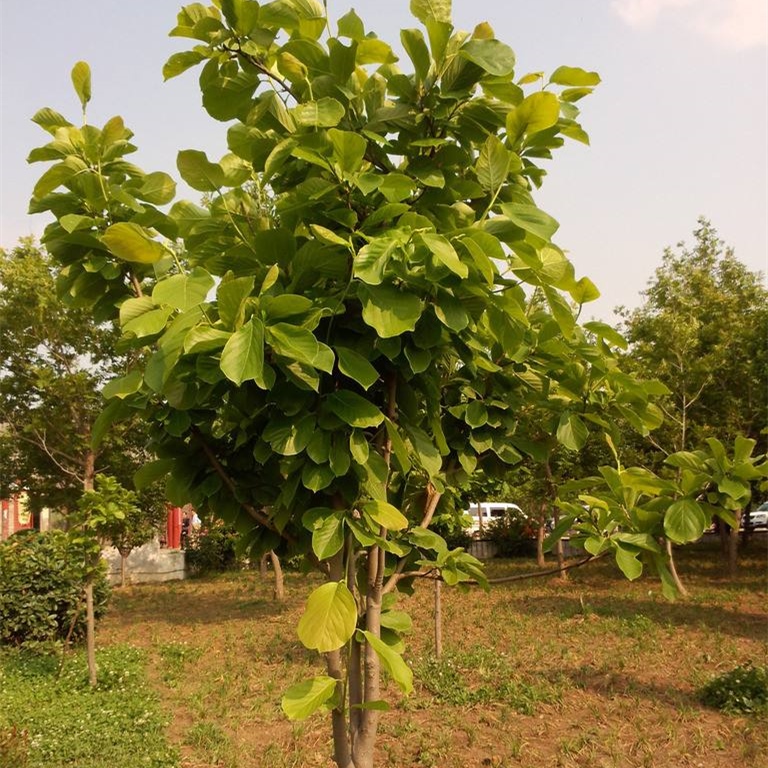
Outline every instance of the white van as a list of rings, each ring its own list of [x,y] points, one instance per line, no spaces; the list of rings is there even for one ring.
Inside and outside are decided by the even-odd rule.
[[[506,517],[509,513],[522,514],[521,508],[517,505],[513,503],[497,502],[479,502],[471,505],[464,513],[469,516],[472,522],[471,526],[465,530],[470,535],[476,537],[482,537],[486,532],[491,522],[498,519]]]

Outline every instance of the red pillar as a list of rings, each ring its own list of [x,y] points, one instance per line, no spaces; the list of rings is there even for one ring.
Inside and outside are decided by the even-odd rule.
[[[180,507],[174,507],[168,506],[166,534],[167,548],[179,549],[181,545],[181,526],[182,512]]]

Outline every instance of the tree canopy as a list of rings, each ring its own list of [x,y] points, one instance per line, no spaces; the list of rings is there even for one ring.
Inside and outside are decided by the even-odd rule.
[[[750,272],[723,243],[709,220],[700,217],[692,246],[682,243],[665,251],[661,265],[645,291],[643,305],[632,311],[623,311],[624,330],[630,343],[627,366],[662,381],[669,388],[669,395],[661,401],[667,417],[666,423],[655,435],[656,442],[667,453],[700,445],[710,436],[731,443],[739,434],[758,440],[766,426],[768,407],[768,296],[760,275]]]
[[[415,578],[440,578],[449,584],[485,581],[478,561],[428,529],[440,497],[476,472],[517,464],[525,454],[540,462],[555,443],[577,451],[591,431],[612,434],[617,412],[645,432],[660,421],[648,386],[621,372],[614,353],[624,340],[605,323],[578,324],[574,310],[599,294],[589,278],[580,278],[553,239],[558,223],[533,201],[547,158],[568,139],[587,142],[576,104],[600,82],[597,73],[564,65],[550,74],[516,74],[514,53],[485,22],[469,33],[452,28],[449,0],[413,0],[410,7],[420,26],[400,33],[410,72],[401,69],[391,45],[375,36],[352,10],[332,29],[318,0],[224,1],[183,7],[171,34],[192,40],[191,50],[173,55],[163,70],[167,79],[199,65],[203,107],[227,126],[229,153],[216,162],[193,148],[178,153],[178,174],[208,200],[206,206],[174,200],[175,184],[165,173],[146,173],[124,158],[136,148],[121,118],[78,127],[47,107],[33,117],[54,139],[31,153],[30,160],[53,162],[35,187],[31,210],[56,214],[43,239],[62,269],[59,289],[69,302],[121,322],[121,349],[145,350],[128,374],[107,384],[105,421],[138,413],[151,422],[157,460],[137,473],[140,484],[165,475],[171,502],[191,502],[239,528],[242,546],[256,552],[277,548],[303,554],[326,578],[310,595],[296,631],[304,645],[325,655],[326,672],[289,689],[282,703],[287,716],[300,719],[323,707],[331,711],[336,763],[344,768],[369,768],[382,701],[381,670],[407,693],[413,676],[402,655],[411,620],[395,607],[397,590],[410,590]],[[650,542],[664,514],[626,518],[639,536],[622,538],[615,526],[596,536],[633,578],[647,561],[665,577],[665,554]],[[91,95],[89,68],[80,61],[72,78],[84,112]]]

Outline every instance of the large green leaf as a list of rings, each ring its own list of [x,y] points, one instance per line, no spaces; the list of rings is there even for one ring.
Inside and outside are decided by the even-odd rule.
[[[298,125],[317,127],[333,127],[339,124],[345,114],[345,107],[337,100],[330,97],[324,97],[316,101],[308,101],[292,109],[292,113]]]
[[[152,298],[157,305],[167,305],[183,311],[204,302],[209,292],[214,285],[214,280],[208,272],[200,267],[196,267],[188,274],[177,274],[160,281],[156,285],[152,293]]]
[[[230,329],[234,329],[242,324],[241,310],[245,300],[253,291],[255,281],[253,276],[246,276],[221,282],[217,289],[217,303],[220,320]]]
[[[362,509],[366,513],[379,525],[390,531],[397,531],[402,530],[408,527],[408,520],[397,508],[387,502],[380,500],[374,500],[363,505]]]
[[[559,66],[552,74],[549,79],[550,83],[567,86],[595,86],[599,84],[601,80],[597,72],[589,71],[577,67]]]
[[[285,456],[293,456],[299,454],[305,450],[313,436],[316,426],[315,417],[311,412],[302,417],[275,415],[262,432],[262,439],[269,444],[275,452]]]
[[[348,425],[360,428],[376,427],[384,421],[384,416],[377,406],[358,394],[348,390],[340,390],[330,394],[326,399],[326,405],[332,412]]]
[[[417,80],[423,81],[427,76],[429,72],[431,64],[431,57],[422,32],[416,29],[402,29],[400,35],[402,44],[413,64]]]
[[[134,194],[139,198],[154,205],[164,205],[171,202],[175,195],[176,189],[176,185],[172,178],[167,174],[163,172],[154,172],[145,176],[142,185],[138,190],[134,190]]]
[[[91,86],[91,71],[87,62],[82,61],[78,61],[74,66],[71,72],[71,77],[73,85],[84,110],[92,95]]]
[[[379,657],[384,667],[391,677],[404,694],[410,694],[413,689],[413,673],[400,654],[395,651],[382,640],[369,631],[365,631],[364,634],[366,640],[374,650]]]
[[[560,226],[557,221],[540,209],[533,205],[518,203],[506,203],[501,206],[502,213],[515,224],[527,232],[531,233],[544,240],[549,241]]]
[[[454,248],[448,239],[441,235],[425,232],[420,234],[422,240],[436,258],[441,263],[458,276],[464,278],[468,277],[468,268],[460,259]]]
[[[366,358],[355,351],[346,347],[335,346],[335,350],[337,355],[339,369],[342,373],[355,381],[367,390],[379,379],[379,373],[370,362]]]
[[[639,577],[642,573],[642,564],[638,559],[638,552],[630,550],[618,545],[615,550],[615,556],[617,564],[627,579],[633,580]]]
[[[186,183],[195,190],[203,192],[215,192],[225,185],[226,181],[224,169],[219,164],[210,162],[204,152],[193,150],[181,150],[177,156],[177,165],[179,172]]]
[[[159,261],[169,253],[163,244],[154,240],[148,231],[139,225],[128,222],[120,222],[109,226],[102,236],[102,241],[116,257],[129,262],[145,264],[152,264]]]
[[[367,147],[367,140],[358,133],[331,128],[327,133],[332,146],[334,160],[343,174],[353,173],[360,170]]]
[[[494,135],[490,135],[486,140],[480,150],[476,167],[478,181],[485,191],[494,196],[506,181],[510,169],[511,153],[504,146],[502,141]]]
[[[318,676],[311,679],[293,685],[287,690],[282,698],[281,704],[283,711],[290,720],[304,720],[322,707],[333,698],[336,691],[337,681],[333,678],[326,676]]]
[[[281,356],[310,366],[329,373],[333,370],[335,357],[332,349],[326,345],[317,341],[313,333],[307,329],[286,323],[279,323],[267,326],[267,339],[270,346],[275,353]]]
[[[314,525],[312,535],[312,549],[319,560],[325,560],[336,554],[344,544],[344,517],[342,513],[331,513],[326,517],[318,519]]]
[[[674,502],[668,509],[664,518],[664,529],[668,538],[679,544],[695,541],[701,537],[709,524],[709,518],[700,504],[693,499],[684,498]]]
[[[510,138],[514,141],[524,134],[533,134],[554,126],[558,122],[560,108],[558,99],[554,94],[546,91],[539,91],[525,98],[521,104],[509,112],[506,120],[507,132]]]
[[[459,50],[459,55],[477,65],[491,75],[502,77],[512,74],[515,66],[515,54],[509,46],[495,39],[470,39]]]
[[[265,376],[264,351],[264,328],[262,323],[259,319],[254,317],[233,334],[225,346],[221,356],[220,367],[225,376],[239,386],[245,381],[254,380],[257,385],[263,389],[268,388]]]
[[[315,589],[310,595],[304,612],[298,624],[298,637],[306,647],[323,653],[339,649],[350,640],[355,631],[357,619],[357,610],[354,598],[344,582],[328,582]]]
[[[585,444],[589,434],[588,430],[582,419],[577,414],[565,412],[561,415],[556,433],[557,439],[562,445],[571,450],[576,451],[580,450]]]
[[[451,23],[451,0],[411,0],[410,5],[410,10],[413,16],[423,23],[434,21],[447,23]]]
[[[358,295],[362,304],[362,313],[365,323],[376,330],[381,338],[390,338],[398,336],[408,331],[414,330],[423,310],[423,302],[416,296],[389,285],[369,286],[361,285],[358,289]]]

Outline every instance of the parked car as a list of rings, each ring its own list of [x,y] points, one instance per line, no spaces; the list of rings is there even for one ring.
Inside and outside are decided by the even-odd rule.
[[[472,524],[466,529],[468,534],[474,537],[482,536],[487,530],[489,525],[495,520],[503,518],[509,514],[522,514],[522,509],[517,505],[513,503],[497,502],[479,502],[471,505],[469,509],[465,510],[464,514],[470,517]]]
[[[768,501],[763,503],[756,509],[750,512],[748,520],[747,520],[746,512],[744,516],[745,522],[751,529],[762,528],[768,528]]]

